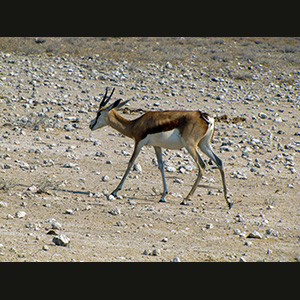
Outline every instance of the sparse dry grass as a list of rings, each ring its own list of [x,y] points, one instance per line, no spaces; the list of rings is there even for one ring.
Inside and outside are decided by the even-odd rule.
[[[179,62],[192,61],[196,64],[206,63],[208,62],[217,68],[222,64],[229,64],[235,61],[245,61],[250,60],[255,63],[262,63],[266,65],[271,65],[275,59],[272,54],[281,54],[282,62],[300,65],[300,39],[287,37],[283,38],[271,37],[266,38],[260,37],[256,38],[230,37],[164,37],[49,37],[41,38],[42,43],[36,42],[36,38],[32,37],[0,37],[0,51],[6,53],[14,52],[29,55],[33,54],[38,55],[63,55],[65,54],[83,56],[93,58],[96,54],[99,59],[114,59],[118,61],[125,60],[129,62],[150,63],[157,61],[168,61],[172,63]]]

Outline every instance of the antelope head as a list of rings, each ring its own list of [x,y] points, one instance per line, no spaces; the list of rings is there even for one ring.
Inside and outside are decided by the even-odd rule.
[[[103,98],[100,103],[97,113],[96,118],[91,121],[89,127],[92,131],[103,127],[107,125],[107,122],[108,114],[112,109],[121,107],[122,106],[126,104],[129,100],[122,102],[121,103],[122,99],[117,100],[113,103],[108,106],[107,105],[111,97],[114,92],[115,88],[114,87],[111,93],[107,98],[108,87],[107,89],[106,87],[106,91]]]

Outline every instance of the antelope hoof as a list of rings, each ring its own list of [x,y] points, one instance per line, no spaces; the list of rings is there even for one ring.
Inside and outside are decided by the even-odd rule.
[[[227,202],[229,209],[231,209],[234,203],[229,201],[227,201]]]
[[[166,203],[166,200],[164,196],[160,198],[159,202],[164,203]]]
[[[189,205],[188,200],[190,199],[185,199],[179,204],[182,205],[188,206]]]
[[[118,190],[116,190],[111,193],[112,196],[117,197],[117,194]]]

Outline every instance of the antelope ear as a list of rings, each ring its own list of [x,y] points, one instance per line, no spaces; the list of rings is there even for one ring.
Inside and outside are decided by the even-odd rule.
[[[117,107],[118,108],[122,107],[123,106],[128,103],[131,99],[124,101],[118,104]],[[122,100],[123,99],[120,99],[116,101]]]
[[[123,102],[122,101],[121,103],[122,99],[119,99],[117,100],[113,103],[107,108],[108,111],[114,108],[119,108],[121,107],[131,100],[132,99],[127,100]]]

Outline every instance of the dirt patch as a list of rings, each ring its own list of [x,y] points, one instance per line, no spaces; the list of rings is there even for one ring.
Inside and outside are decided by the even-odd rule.
[[[300,137],[299,120],[300,40],[295,38],[42,38],[0,38],[0,152],[0,261],[173,261],[300,261],[299,240],[299,165]],[[206,172],[188,206],[179,205],[190,190],[197,173],[193,160],[185,150],[163,150],[169,192],[166,203],[158,203],[163,187],[153,148],[144,147],[136,162],[141,165],[131,172],[118,198],[112,199],[108,197],[121,180],[133,150],[134,142],[108,127],[91,133],[88,126],[95,114],[107,86],[115,89],[114,99],[131,99],[128,106],[119,112],[127,119],[136,118],[146,111],[172,109],[194,109],[209,113],[217,119],[213,148],[224,163],[227,182],[234,206],[229,211],[222,194],[222,183],[218,169],[201,153],[207,164]],[[57,246],[52,239],[62,234],[70,240],[65,246]]]

